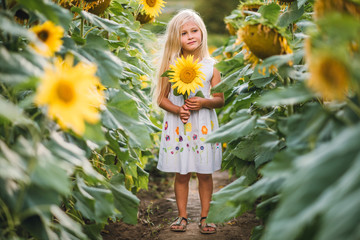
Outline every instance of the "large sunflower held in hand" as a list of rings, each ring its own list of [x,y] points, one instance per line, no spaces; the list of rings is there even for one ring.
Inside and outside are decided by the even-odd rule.
[[[99,80],[95,75],[96,71],[96,66],[79,62],[77,65],[73,66],[73,57],[67,56],[65,60],[57,59],[53,67],[47,68],[38,88],[35,99],[35,103],[40,106],[47,106],[47,112],[48,116],[58,122],[61,128],[66,129],[71,129],[76,133],[80,135],[84,133],[85,127],[84,121],[91,123],[96,123],[99,119],[99,111],[100,105],[104,103],[104,95],[102,90],[104,89]]]
[[[165,5],[164,5],[166,2],[162,0],[140,0],[140,4],[144,5],[143,6],[143,11],[148,15],[151,17],[157,17],[161,13],[162,9]]]
[[[174,83],[172,87],[173,89],[177,88],[177,92],[180,94],[189,96],[191,90],[194,94],[196,90],[199,86],[203,87],[203,82],[205,79],[203,72],[199,70],[203,65],[197,62],[199,60],[193,61],[193,57],[194,56],[190,55],[186,57],[186,60],[183,56],[175,61],[175,65],[170,65],[170,74],[169,72],[170,79],[169,81]]]
[[[38,25],[31,28],[31,31],[35,33],[39,40],[42,44],[39,44],[31,43],[31,45],[35,50],[35,51],[44,56],[49,57],[54,55],[54,53],[58,51],[63,43],[64,42],[60,39],[62,38],[64,34],[64,30],[62,27],[54,25],[51,21],[47,21],[41,25]]]

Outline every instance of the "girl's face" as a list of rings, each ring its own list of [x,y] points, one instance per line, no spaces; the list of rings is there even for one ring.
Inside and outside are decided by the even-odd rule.
[[[201,45],[202,41],[202,34],[200,28],[192,21],[190,21],[182,25],[180,33],[181,35],[181,46],[184,54],[185,53],[192,53]]]

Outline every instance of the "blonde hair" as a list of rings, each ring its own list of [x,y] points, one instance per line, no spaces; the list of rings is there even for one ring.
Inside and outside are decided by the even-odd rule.
[[[157,81],[156,85],[154,89],[153,100],[157,100],[156,101],[159,105],[165,96],[166,91],[169,87],[169,83],[167,77],[160,77],[168,69],[170,64],[174,63],[177,58],[181,56],[182,49],[181,48],[181,27],[188,22],[192,21],[198,26],[202,34],[202,42],[199,48],[199,55],[200,59],[210,57],[207,44],[207,32],[206,27],[202,19],[196,11],[190,9],[186,9],[178,12],[170,21],[167,26],[166,31],[164,36],[165,40],[164,46],[161,52],[160,60],[161,60],[156,77]]]

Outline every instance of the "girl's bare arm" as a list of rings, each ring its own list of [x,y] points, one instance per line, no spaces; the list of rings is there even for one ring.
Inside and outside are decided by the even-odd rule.
[[[223,107],[224,105],[224,94],[222,93],[214,93],[212,98],[210,99],[203,98],[199,97],[193,97],[185,101],[186,105],[187,106],[189,110],[199,110],[202,108],[206,108],[210,109]],[[217,85],[221,81],[220,72],[215,68],[214,67],[213,76],[211,80],[211,86],[213,87]]]
[[[169,86],[166,90],[166,92],[165,96],[159,104],[160,107],[165,110],[169,112],[177,115],[180,116],[181,119],[183,123],[186,123],[190,115],[190,112],[185,105],[181,106],[174,105],[168,98],[167,96],[168,96],[170,89],[170,84]]]

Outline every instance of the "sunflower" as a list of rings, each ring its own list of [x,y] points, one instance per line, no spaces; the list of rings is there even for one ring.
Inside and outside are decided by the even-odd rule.
[[[144,12],[140,12],[136,17],[136,20],[140,22],[141,24],[145,24],[151,22],[152,22],[156,19],[154,17],[149,15]]]
[[[250,1],[241,3],[238,7],[241,11],[244,16],[248,16],[249,14],[244,11],[248,11],[257,12],[260,7],[264,5],[264,3],[258,0],[254,1]]]
[[[316,54],[316,58],[314,55],[308,56],[309,67],[309,71],[311,75],[310,79],[307,82],[308,86],[315,91],[320,93],[324,99],[329,100],[344,100],[349,87],[350,79],[349,69],[345,63],[341,59],[336,57],[329,53],[329,51],[325,51],[321,54]]]
[[[347,13],[354,16],[355,17],[360,18],[360,4],[358,1],[348,0],[317,0],[314,4],[314,8],[315,18],[319,18],[323,17],[326,13],[334,11],[338,12]]]
[[[31,45],[35,50],[35,51],[44,56],[48,57],[53,56],[56,51],[58,51],[63,43],[64,42],[60,39],[62,38],[64,33],[64,29],[62,27],[54,25],[51,21],[47,21],[41,25],[38,25],[31,28],[31,31],[35,33],[39,40],[42,44],[40,45],[34,44],[36,43],[31,43]]]
[[[258,23],[256,24],[250,24],[245,26],[238,31],[238,38],[237,42],[243,42],[243,46],[242,49],[244,54],[245,60],[252,62],[254,66],[259,62],[268,57],[276,55],[288,54],[292,52],[285,37],[281,35],[279,31],[275,28],[270,27],[263,24]]]
[[[278,4],[284,6],[285,4],[285,6],[289,5],[297,0],[278,0],[278,2],[277,0]]]
[[[174,83],[172,87],[173,89],[177,88],[177,92],[180,94],[189,96],[191,90],[194,94],[196,90],[199,86],[203,87],[203,82],[205,78],[204,74],[199,70],[203,64],[199,64],[197,59],[194,63],[193,58],[194,56],[190,55],[185,58],[183,56],[175,61],[175,65],[170,65],[171,72],[169,74],[170,78],[169,82],[173,82]]]
[[[96,15],[101,15],[109,6],[111,2],[111,0],[53,0],[55,2],[59,1],[58,2],[58,4],[65,8],[70,9],[74,6],[80,8],[85,11],[87,11]]]
[[[227,22],[226,25],[226,29],[228,30],[229,34],[234,36],[235,34],[236,36],[236,30],[233,25],[229,22]]]
[[[104,103],[104,94],[102,89],[104,89],[99,80],[95,75],[96,71],[96,66],[79,62],[77,65],[73,66],[73,56],[67,56],[64,62],[61,58],[56,59],[53,67],[46,68],[44,75],[41,80],[35,96],[35,103],[39,106],[47,106],[47,112],[48,116],[58,122],[61,128],[66,129],[71,129],[76,133],[80,135],[84,133],[85,127],[84,121],[91,123],[96,123],[99,119],[99,107]]]
[[[143,12],[151,17],[157,17],[161,13],[162,9],[165,5],[164,5],[166,2],[162,0],[140,0],[140,4],[144,5],[143,6]]]
[[[149,82],[150,82],[148,77],[146,75],[142,75],[142,77],[141,75],[139,79],[141,82],[141,89],[147,88],[149,84]]]
[[[111,0],[86,0],[84,1],[89,2],[89,7],[88,11],[96,15],[100,15],[104,13],[105,11],[109,6],[111,2]]]

